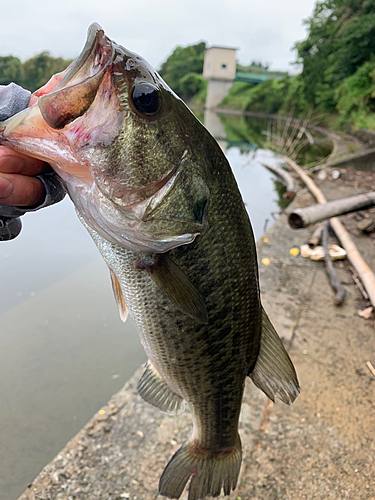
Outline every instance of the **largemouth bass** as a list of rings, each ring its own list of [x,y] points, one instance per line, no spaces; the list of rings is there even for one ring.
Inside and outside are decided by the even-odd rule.
[[[188,500],[198,500],[209,496],[227,495],[236,488],[242,458],[238,424],[245,381],[247,375],[272,401],[277,397],[289,404],[298,396],[299,388],[295,370],[277,334],[261,306],[255,243],[250,222],[229,164],[215,140],[145,60],[109,39],[98,24],[89,27],[86,45],[77,60],[64,72],[54,77],[36,93],[38,100],[34,105],[0,125],[0,142],[8,147],[49,162],[64,182],[80,219],[92,237],[109,268],[115,297],[123,320],[131,313],[138,327],[141,340],[149,360],[137,389],[143,399],[170,414],[179,413],[187,405],[191,411],[193,422],[192,436],[170,460],[160,478],[159,492],[166,497],[179,499],[190,478]]]

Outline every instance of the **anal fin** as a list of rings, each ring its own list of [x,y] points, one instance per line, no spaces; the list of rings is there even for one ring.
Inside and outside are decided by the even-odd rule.
[[[204,324],[208,324],[208,316],[204,300],[202,296],[182,270],[165,254],[156,254],[152,263],[142,262],[143,266],[148,272],[153,280],[159,287],[180,310],[197,321]]]
[[[149,361],[146,366],[146,368],[137,386],[137,391],[142,398],[147,402],[158,408],[162,411],[169,414],[174,415],[181,413],[185,410],[184,400],[170,389],[155,367]]]
[[[297,376],[293,364],[278,335],[263,308],[262,309],[262,327],[260,348],[258,358],[254,368],[249,375],[256,386],[260,389],[274,402],[277,397],[285,403],[290,404],[295,400],[300,391]]]
[[[114,272],[110,269],[110,274],[113,292],[114,294],[115,300],[118,306],[121,320],[125,322],[128,316],[128,308],[125,301],[120,284]]]

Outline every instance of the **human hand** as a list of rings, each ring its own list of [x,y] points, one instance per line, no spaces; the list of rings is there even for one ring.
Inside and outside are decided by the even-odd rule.
[[[11,150],[3,146],[0,146],[0,203],[22,207],[34,207],[40,205],[43,201],[45,197],[45,188],[41,180],[34,176],[51,170],[48,164],[41,161]],[[38,98],[32,95],[27,106],[31,106]]]
[[[36,207],[42,203],[46,194],[44,185],[41,180],[34,176],[51,170],[48,164],[44,162],[13,151],[0,145],[0,203],[22,207]]]

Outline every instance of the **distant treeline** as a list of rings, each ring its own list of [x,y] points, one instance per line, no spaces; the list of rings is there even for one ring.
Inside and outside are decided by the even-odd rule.
[[[47,82],[53,74],[60,72],[66,68],[71,62],[71,60],[66,60],[60,57],[58,58],[52,57],[47,51],[29,59],[22,63],[19,58],[12,56],[0,56],[0,85],[6,85],[11,82],[14,82],[33,92]]]

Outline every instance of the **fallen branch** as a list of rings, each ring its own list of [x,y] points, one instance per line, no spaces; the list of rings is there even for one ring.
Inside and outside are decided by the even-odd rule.
[[[343,303],[345,296],[346,292],[344,288],[341,284],[338,278],[335,270],[333,265],[328,246],[328,222],[323,223],[322,238],[322,244],[324,249],[325,255],[326,270],[331,286],[336,293],[334,301],[335,305],[339,306]]]
[[[360,280],[359,279],[355,270],[352,266],[349,266],[352,273],[352,278],[354,282],[357,286],[362,294],[362,295],[365,300],[369,300],[369,297]]]
[[[321,241],[323,229],[323,225],[322,223],[318,223],[313,233],[308,242],[309,247],[312,248],[318,246]]]
[[[337,237],[341,243],[342,247],[346,250],[348,259],[355,269],[359,276],[369,297],[371,303],[375,308],[375,275],[364,260],[340,220],[336,217],[332,217],[330,220],[330,224]],[[321,190],[316,185],[312,179],[293,161],[287,157],[285,160],[288,165],[293,168],[319,203],[326,204],[327,202]]]
[[[281,168],[275,166],[264,162],[260,162],[263,166],[275,174],[286,187],[286,191],[282,197],[286,198],[290,200],[294,199],[295,195],[296,195],[294,186],[294,182],[292,176],[287,172]]]
[[[319,204],[304,208],[297,208],[288,216],[288,222],[293,229],[303,228],[311,224],[319,222],[329,218],[367,208],[375,205],[375,192],[371,192],[364,194],[342,199],[326,203],[322,205]]]
[[[375,378],[375,369],[369,360],[368,362],[367,360],[366,364],[369,369]]]

